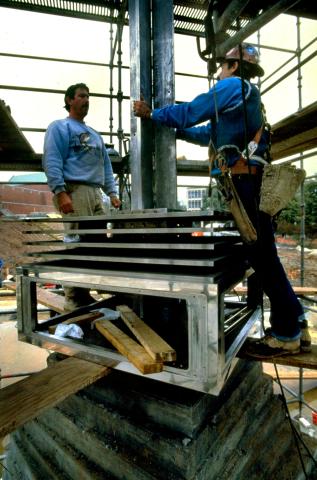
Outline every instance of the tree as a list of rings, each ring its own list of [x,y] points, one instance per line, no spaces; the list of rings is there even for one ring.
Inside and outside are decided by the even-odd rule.
[[[299,199],[296,194],[296,197],[291,200],[285,209],[283,209],[279,215],[279,222],[282,221],[295,225],[299,223],[300,221],[300,203]]]
[[[289,233],[298,231],[298,227],[296,228],[300,223],[301,217],[301,197],[300,190],[298,190],[294,198],[290,201],[288,205],[279,215],[277,220],[278,224],[277,230],[280,232]],[[307,233],[313,234],[317,233],[317,180],[307,180],[304,184],[305,217],[305,226]]]
[[[312,227],[317,227],[317,180],[308,180],[305,184],[305,190],[304,194],[305,202],[305,208],[306,224]]]

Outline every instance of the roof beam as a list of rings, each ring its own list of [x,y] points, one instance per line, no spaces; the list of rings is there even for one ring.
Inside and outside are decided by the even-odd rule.
[[[248,23],[245,27],[241,29],[233,36],[222,42],[222,44],[216,46],[217,50],[217,56],[223,55],[233,47],[240,43],[246,38],[253,34],[280,14],[284,13],[295,5],[300,1],[298,0],[280,0],[271,7],[264,11],[258,16],[253,20]]]

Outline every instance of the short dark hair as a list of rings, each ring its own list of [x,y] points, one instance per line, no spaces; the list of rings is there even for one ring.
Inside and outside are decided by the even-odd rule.
[[[89,94],[89,89],[87,85],[83,83],[78,83],[68,87],[65,93],[64,98],[64,103],[65,103],[64,107],[68,112],[70,111],[70,107],[67,102],[67,97],[71,99],[74,99],[75,95],[77,89],[85,89]]]
[[[237,59],[228,59],[224,60],[228,65],[229,68],[233,66],[236,61],[238,63],[238,67],[235,73],[236,76],[240,76],[245,79],[249,80],[252,78],[257,76],[256,68],[254,68],[254,65],[250,63],[245,61],[241,61]]]

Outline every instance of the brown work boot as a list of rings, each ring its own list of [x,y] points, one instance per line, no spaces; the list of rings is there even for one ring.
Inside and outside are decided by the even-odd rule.
[[[300,347],[301,351],[305,353],[307,353],[311,352],[312,349],[311,344],[311,337],[308,326],[306,324],[304,328],[301,328]]]
[[[270,335],[265,335],[261,340],[254,341],[247,343],[245,348],[243,352],[247,355],[256,358],[261,359],[272,358],[281,356],[298,354],[300,351],[300,339],[296,340],[288,341],[282,341]]]
[[[305,319],[305,321],[301,323],[301,331],[300,344],[300,348],[301,352],[306,353],[310,353],[312,349],[311,344],[311,336],[309,330],[307,321]],[[271,335],[271,331],[272,331],[271,327],[265,329],[265,334],[267,335]]]

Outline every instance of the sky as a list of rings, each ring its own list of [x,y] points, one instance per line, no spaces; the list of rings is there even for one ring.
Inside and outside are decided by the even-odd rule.
[[[63,91],[72,83],[83,82],[88,84],[92,93],[109,93],[109,69],[105,66],[70,63],[71,61],[90,62],[105,64],[109,62],[110,54],[110,43],[109,24],[87,20],[55,16],[0,7],[1,24],[0,37],[0,65],[1,77],[0,98],[10,105],[12,116],[21,129],[26,128],[46,129],[50,121],[67,116],[63,106],[63,95],[48,93],[11,90],[2,86],[22,86],[28,88],[59,89]],[[268,76],[293,54],[288,51],[283,52],[266,48],[267,46],[295,51],[296,47],[296,17],[281,15],[260,30],[261,56],[261,64]],[[269,122],[273,124],[296,111],[299,107],[297,75],[296,73],[263,96]],[[197,50],[195,37],[175,36],[175,72],[206,76],[206,63],[200,59]],[[175,76],[175,98],[180,101],[189,101],[201,92],[209,90],[207,79]],[[100,131],[109,131],[109,100],[91,97],[90,102],[90,111],[86,119],[87,123]],[[317,60],[315,59],[302,69],[302,106],[304,107],[316,101],[316,86]],[[207,149],[182,142],[177,142],[177,155],[190,159],[205,160],[207,156]],[[317,30],[315,21],[301,19],[301,45],[304,46],[315,38]],[[43,133],[23,132],[37,153],[41,153],[43,146]],[[129,47],[128,28],[124,27],[122,61],[124,66],[129,66]],[[123,101],[123,132],[130,132],[130,101]],[[26,59],[8,56],[3,54],[14,54],[65,59],[69,62],[63,62]],[[122,82],[124,95],[129,95],[129,70],[124,68]],[[310,175],[317,172],[316,157],[304,163]],[[267,81],[264,79],[262,90],[284,73],[284,69]],[[201,179],[184,178],[179,181],[188,184],[202,183]],[[115,131],[118,124],[117,109],[115,104],[113,122]],[[304,58],[317,48],[315,43],[305,51]],[[13,174],[6,175],[1,171],[1,180],[4,181]],[[117,73],[115,73],[114,93],[118,87]],[[258,38],[256,34],[248,39],[257,44]],[[287,68],[295,65],[294,61]]]

